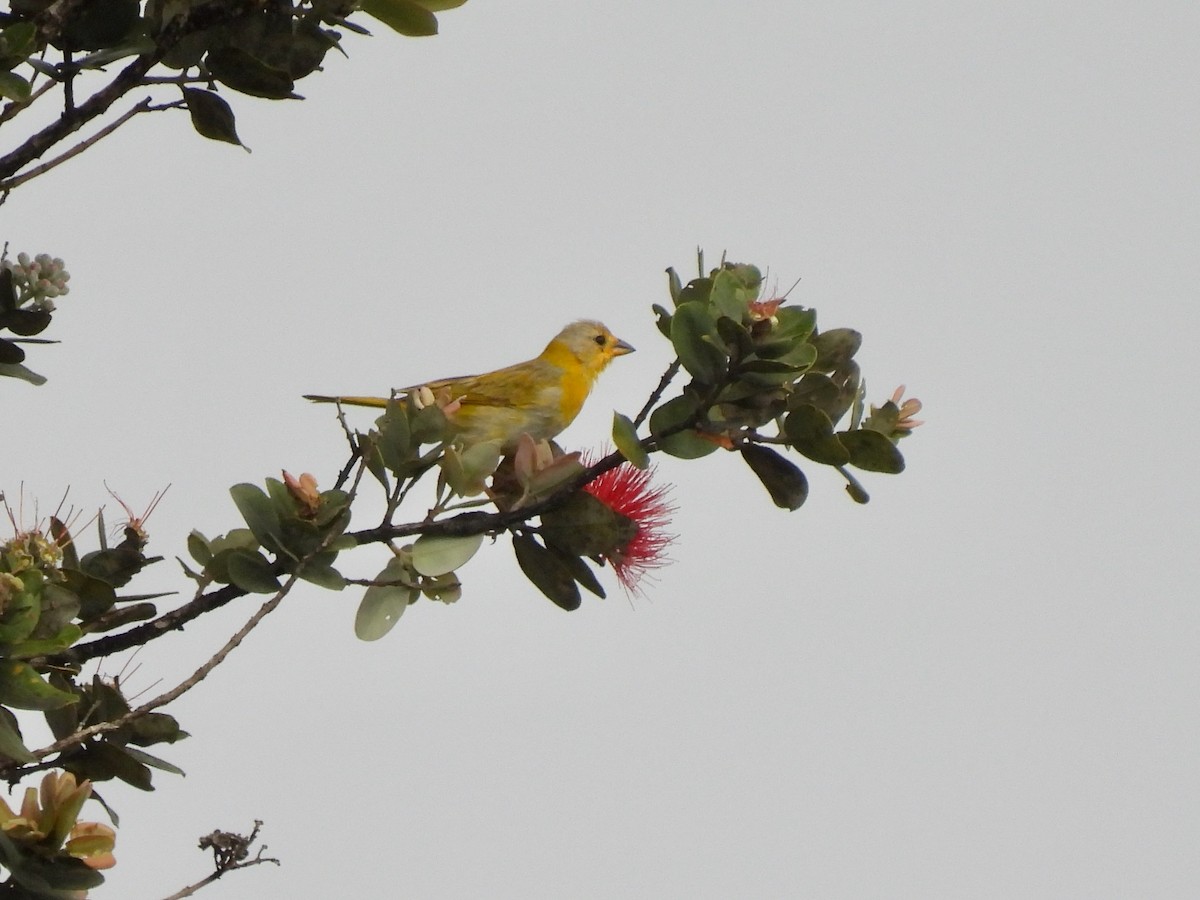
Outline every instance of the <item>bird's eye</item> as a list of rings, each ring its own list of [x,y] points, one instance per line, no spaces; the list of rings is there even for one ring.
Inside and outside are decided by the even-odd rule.
[[[604,347],[606,343],[606,336],[602,335],[596,335],[594,338],[595,343],[600,347]]]

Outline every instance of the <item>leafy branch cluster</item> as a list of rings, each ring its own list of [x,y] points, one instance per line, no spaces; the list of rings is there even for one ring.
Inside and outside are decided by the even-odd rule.
[[[196,131],[205,137],[240,145],[232,106],[220,95],[221,88],[270,100],[299,99],[295,83],[320,69],[328,51],[341,47],[343,32],[370,33],[354,16],[360,12],[404,35],[423,36],[437,33],[436,12],[462,5],[463,0],[178,0],[11,0],[8,11],[0,13],[0,97],[7,100],[0,112],[0,128],[37,106],[57,105],[52,121],[0,155],[0,197],[71,158],[142,113],[186,108]],[[45,162],[36,162],[81,130],[111,114],[112,119],[78,143]],[[114,115],[113,106],[129,93],[144,91],[147,96]]]
[[[5,140],[14,136],[14,120],[31,123],[12,144],[0,144],[0,205],[13,190],[69,160],[143,113],[185,109],[196,132],[207,138],[240,145],[233,107],[222,94],[223,90],[271,100],[300,99],[295,84],[320,69],[329,50],[342,51],[343,32],[369,33],[357,19],[365,14],[406,36],[437,34],[436,12],[463,5],[467,0],[143,0],[13,0],[0,15],[0,128]],[[50,324],[55,289],[66,292],[62,262],[40,254],[36,259],[0,264],[0,375],[40,384],[46,379],[24,365],[26,350],[18,344],[50,343],[38,337]],[[52,286],[31,298],[12,278],[42,267],[41,280]],[[146,95],[119,111],[119,101],[132,92]],[[93,129],[77,142],[63,149],[78,133]],[[34,125],[34,108],[44,112]]]
[[[449,604],[463,595],[459,571],[489,539],[508,535],[520,568],[536,588],[564,610],[581,606],[581,590],[605,596],[597,567],[610,567],[631,587],[640,571],[658,564],[667,507],[650,483],[649,460],[656,452],[687,460],[722,451],[737,454],[763,483],[775,505],[796,510],[808,495],[807,477],[785,450],[841,473],[853,500],[867,502],[867,494],[849,469],[898,474],[905,464],[896,444],[914,428],[917,403],[895,397],[867,410],[856,354],[862,338],[852,329],[817,330],[815,311],[761,295],[763,278],[755,266],[726,263],[702,274],[685,284],[669,269],[671,308],[654,307],[674,358],[636,416],[614,415],[612,439],[617,449],[595,462],[524,434],[509,454],[495,440],[466,446],[454,434],[451,405],[424,388],[393,399],[369,431],[351,430],[338,410],[351,452],[332,489],[320,490],[311,474],[235,485],[230,493],[244,524],[212,538],[193,531],[186,544],[192,563],[183,570],[197,584],[191,600],[161,613],[150,596],[122,592],[134,576],[157,559],[146,556],[145,516],[128,516],[120,543],[107,547],[101,523],[99,549],[80,555],[66,524],[52,516],[47,527],[22,530],[0,547],[0,756],[0,772],[12,782],[39,769],[58,769],[85,785],[117,779],[140,789],[151,788],[151,769],[179,772],[172,764],[144,749],[186,737],[173,716],[159,710],[203,679],[302,580],[330,590],[364,587],[354,627],[361,639],[378,640],[421,596]],[[240,597],[257,593],[268,597],[237,634],[186,681],[135,708],[124,698],[118,679],[83,678],[83,664],[144,645]],[[0,840],[1,861],[21,883],[76,884],[82,864],[67,842],[52,848]],[[380,543],[392,550],[388,564],[372,578],[347,577],[341,566],[351,550]],[[360,490],[373,480],[387,501],[381,521],[358,531],[349,527]],[[14,709],[41,711],[56,741],[35,751],[25,745]],[[418,482],[433,480],[435,505],[420,517],[406,522],[398,517]]]
[[[798,509],[807,499],[809,463],[832,467],[857,503],[869,495],[851,470],[896,474],[905,466],[897,444],[911,433],[920,404],[898,391],[878,406],[868,406],[856,356],[862,337],[852,329],[818,330],[816,312],[763,293],[762,273],[753,265],[727,263],[707,271],[701,256],[697,276],[685,283],[668,268],[669,305],[653,307],[672,360],[636,415],[614,414],[611,453],[597,460],[525,434],[512,445],[491,441],[467,445],[456,437],[453,401],[426,388],[394,397],[371,429],[354,430],[338,410],[349,456],[326,491],[308,474],[230,488],[242,524],[212,538],[192,532],[182,570],[196,585],[188,601],[161,611],[156,596],[129,591],[133,578],[160,558],[147,555],[146,516],[130,515],[110,547],[101,517],[97,549],[82,553],[69,516],[27,526],[13,518],[14,536],[0,544],[0,773],[12,784],[44,771],[40,786],[27,788],[19,810],[0,803],[0,866],[9,873],[0,897],[75,897],[104,881],[100,871],[115,863],[113,827],[78,820],[86,800],[95,799],[118,821],[94,785],[115,781],[150,791],[154,769],[179,775],[178,767],[149,750],[188,737],[166,708],[221,663],[303,580],[329,590],[362,589],[354,628],[363,640],[380,639],[419,598],[452,604],[464,594],[460,571],[490,539],[505,539],[530,583],[563,610],[580,608],[584,593],[605,596],[602,579],[610,569],[629,591],[646,571],[660,565],[671,508],[649,465],[654,453],[689,460],[724,451],[743,460],[779,508]],[[330,49],[341,51],[343,32],[363,33],[360,12],[407,36],[436,33],[435,13],[463,4],[458,0],[14,0],[0,18],[0,130],[36,106],[50,114],[0,153],[0,200],[147,111],[186,110],[193,129],[206,138],[241,145],[227,91],[274,100],[297,99],[296,83],[320,69]],[[117,677],[86,676],[83,668],[175,632],[196,618],[254,593],[265,597],[240,628],[187,679],[135,706]],[[19,254],[14,263],[0,258],[0,373],[37,384],[44,380],[24,366],[26,345],[40,343],[69,276],[59,259]],[[217,871],[173,896],[186,896],[227,871],[270,859],[248,856],[258,828],[247,839],[221,831],[209,836]],[[344,573],[352,550],[377,543],[390,549],[388,564],[370,578]],[[386,501],[383,517],[365,528],[350,528],[361,491],[375,483]],[[40,713],[55,740],[45,747],[30,748],[17,713]],[[434,506],[405,520],[416,485],[431,483]],[[146,96],[118,109],[133,91]]]

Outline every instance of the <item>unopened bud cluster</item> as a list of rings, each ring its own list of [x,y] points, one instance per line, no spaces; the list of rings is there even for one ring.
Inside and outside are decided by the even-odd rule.
[[[69,293],[68,283],[70,276],[63,260],[43,253],[31,258],[26,252],[18,253],[16,262],[4,260],[2,264],[12,272],[14,287],[18,293],[17,305],[22,306],[28,303],[32,308],[50,312],[56,308],[53,299]]]

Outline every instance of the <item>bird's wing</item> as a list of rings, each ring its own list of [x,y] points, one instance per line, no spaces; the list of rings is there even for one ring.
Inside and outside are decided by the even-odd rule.
[[[451,400],[458,400],[463,406],[497,407],[513,407],[528,403],[539,387],[545,384],[547,380],[557,378],[557,370],[552,371],[543,361],[534,359],[484,374],[439,380],[404,389],[400,392],[415,390],[425,386],[435,393],[445,388],[449,388]]]

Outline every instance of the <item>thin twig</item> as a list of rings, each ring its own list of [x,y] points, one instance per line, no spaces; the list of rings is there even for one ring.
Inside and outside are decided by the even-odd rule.
[[[213,873],[195,884],[188,886],[164,899],[167,900],[179,900],[194,895],[197,891],[220,878],[227,872],[268,862],[280,865],[279,859],[262,856],[267,846],[260,847],[254,859],[247,859],[250,847],[256,840],[262,825],[262,820],[255,820],[254,827],[250,835],[246,836],[218,830],[200,839],[200,848],[213,850],[215,868]]]
[[[668,367],[661,378],[659,383],[651,394],[643,407],[633,421],[635,428],[643,423],[652,409],[658,402],[664,392],[681,368],[681,362],[676,358]]]
[[[190,676],[178,685],[114,720],[99,723],[83,728],[52,744],[33,752],[34,756],[41,759],[80,743],[93,735],[115,730],[177,699],[200,682],[227,657],[264,618],[277,608],[299,578],[298,574],[293,573],[270,599],[264,603],[230,639],[207,661]]]
[[[70,117],[63,116],[30,137],[16,149],[0,159],[0,179],[9,179],[32,161],[39,158],[52,147],[93,119],[103,114],[122,96],[136,86],[137,82],[158,62],[164,50],[136,58],[110,82],[74,109],[74,114]]]
[[[54,80],[48,80],[31,92],[30,98],[20,101],[10,101],[0,113],[0,124],[13,118],[25,109],[30,107],[35,101],[61,83]]]
[[[0,183],[0,189],[7,191],[39,176],[79,154],[110,134],[138,114],[152,110],[151,98],[147,97],[113,121],[85,140],[51,160],[21,174]]]

